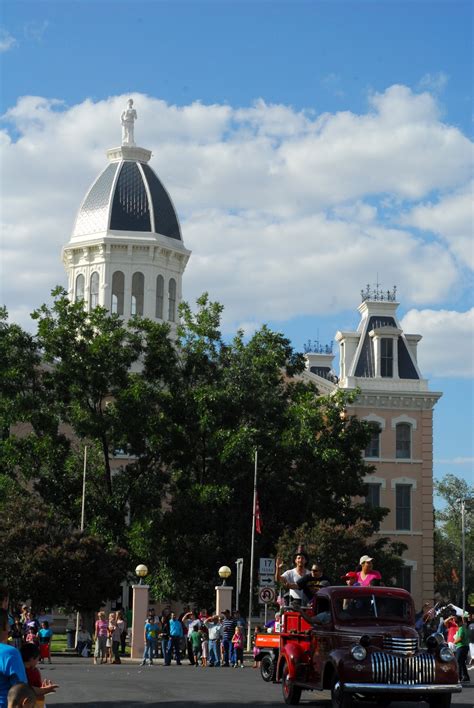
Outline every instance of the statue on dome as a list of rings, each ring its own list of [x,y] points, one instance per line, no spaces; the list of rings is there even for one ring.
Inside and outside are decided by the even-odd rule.
[[[123,110],[121,115],[122,135],[122,145],[129,146],[135,146],[134,137],[134,122],[137,118],[137,113],[133,106],[133,99],[129,99],[127,103],[127,108]]]

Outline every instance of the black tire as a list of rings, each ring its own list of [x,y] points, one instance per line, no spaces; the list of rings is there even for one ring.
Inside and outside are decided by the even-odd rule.
[[[339,678],[336,673],[333,679],[331,690],[331,694],[332,708],[352,708],[353,704],[353,699],[352,695],[344,692],[339,681]]]
[[[270,682],[274,681],[276,672],[276,663],[273,656],[270,654],[266,654],[262,658],[260,664],[260,670],[262,679],[267,682]]]
[[[294,685],[293,681],[289,678],[289,674],[288,667],[286,661],[283,666],[282,675],[282,690],[284,702],[289,705],[298,705],[301,697],[302,689],[299,687]]]
[[[434,695],[429,697],[428,702],[430,708],[450,708],[452,698],[452,694],[440,694]]]

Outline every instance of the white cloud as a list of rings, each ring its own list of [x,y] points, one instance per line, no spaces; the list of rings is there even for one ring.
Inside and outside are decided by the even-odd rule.
[[[31,39],[40,42],[42,41],[50,23],[46,20],[41,21],[31,21],[25,24],[23,29],[24,35],[27,39]]]
[[[14,48],[18,44],[16,39],[5,29],[0,29],[0,53],[6,52]]]
[[[425,309],[421,310],[411,310],[402,318],[401,325],[406,333],[423,333],[423,338],[418,347],[418,358],[421,370],[425,377],[429,375],[440,377],[474,377],[474,308],[464,312]]]
[[[436,93],[439,93],[443,91],[449,80],[449,77],[446,72],[442,71],[434,73],[427,73],[423,75],[418,84],[420,89],[432,91]]]
[[[434,464],[460,465],[470,465],[474,464],[474,457],[453,457],[455,458],[443,459],[433,459]]]
[[[435,233],[445,240],[456,257],[469,268],[474,269],[474,216],[473,183],[469,183],[461,190],[443,197],[438,202],[422,204],[415,207],[406,215],[402,219],[402,223]]]
[[[132,94],[138,113],[135,135],[138,143],[153,150],[152,165],[168,188],[181,218],[185,244],[194,251],[184,278],[184,294],[189,299],[206,289],[225,305],[226,323],[252,323],[274,318],[282,321],[301,314],[335,313],[352,307],[362,284],[379,274],[383,283],[397,284],[405,305],[420,307],[440,305],[458,280],[458,264],[450,251],[453,243],[414,233],[409,219],[400,227],[401,213],[414,215],[417,208],[430,208],[425,202],[433,193],[444,189],[445,199],[464,193],[471,166],[471,143],[457,128],[440,123],[436,101],[427,93],[416,95],[405,86],[394,86],[370,97],[368,112],[359,115],[349,112],[319,115],[282,105],[269,105],[260,100],[248,107],[194,103],[180,108],[145,95]],[[0,133],[0,155],[8,180],[4,180],[2,218],[6,234],[2,251],[2,300],[19,315],[46,300],[50,287],[66,280],[60,259],[61,247],[68,241],[78,207],[88,187],[106,163],[104,151],[120,142],[120,113],[129,95],[67,107],[60,101],[31,96],[22,98],[2,118],[20,137],[13,142],[6,130]],[[390,222],[386,219],[387,204],[391,213]]]

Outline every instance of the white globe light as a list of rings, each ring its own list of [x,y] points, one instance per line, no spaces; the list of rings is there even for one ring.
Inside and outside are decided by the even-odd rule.
[[[142,564],[140,564],[136,567],[135,572],[138,577],[142,578],[146,577],[148,573],[148,569],[146,565]]]
[[[225,579],[231,576],[231,569],[227,566],[221,566],[219,569],[218,573],[220,577]]]

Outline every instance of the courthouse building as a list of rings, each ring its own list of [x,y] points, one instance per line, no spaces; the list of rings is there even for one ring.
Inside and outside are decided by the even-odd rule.
[[[433,408],[441,393],[430,392],[417,364],[417,346],[422,336],[403,332],[398,321],[395,291],[383,293],[377,288],[363,293],[359,309],[360,323],[356,332],[338,332],[336,337],[340,350],[340,373],[337,377],[332,370],[334,355],[328,350],[307,351],[307,376],[323,395],[339,388],[361,391],[349,412],[377,424],[378,428],[365,452],[366,461],[376,466],[376,472],[367,477],[370,503],[390,508],[379,533],[407,544],[402,584],[413,593],[417,605],[433,596],[433,490],[432,486]],[[122,115],[124,130],[122,145],[107,151],[108,163],[89,189],[80,207],[69,243],[63,248],[63,261],[68,277],[68,290],[71,301],[83,300],[87,309],[100,305],[127,319],[135,314],[170,323],[172,337],[176,333],[177,309],[182,297],[182,277],[191,252],[184,247],[179,221],[169,194],[149,164],[151,151],[135,146],[133,132],[134,109],[130,107]]]
[[[313,381],[321,393],[328,394],[339,388],[349,391],[360,390],[355,403],[348,408],[348,413],[374,423],[374,434],[364,453],[367,463],[374,466],[377,470],[366,477],[369,503],[389,508],[389,512],[381,524],[380,534],[406,544],[408,548],[403,557],[405,564],[399,584],[411,591],[418,606],[433,596],[434,571],[433,466],[433,408],[442,394],[430,391],[427,380],[422,377],[417,361],[417,347],[422,335],[404,333],[397,318],[396,290],[383,292],[377,287],[372,289],[361,292],[362,301],[359,306],[360,320],[357,330],[352,332],[337,332],[340,367],[339,376],[335,376],[332,368],[334,355],[328,348],[307,352],[307,378]]]

